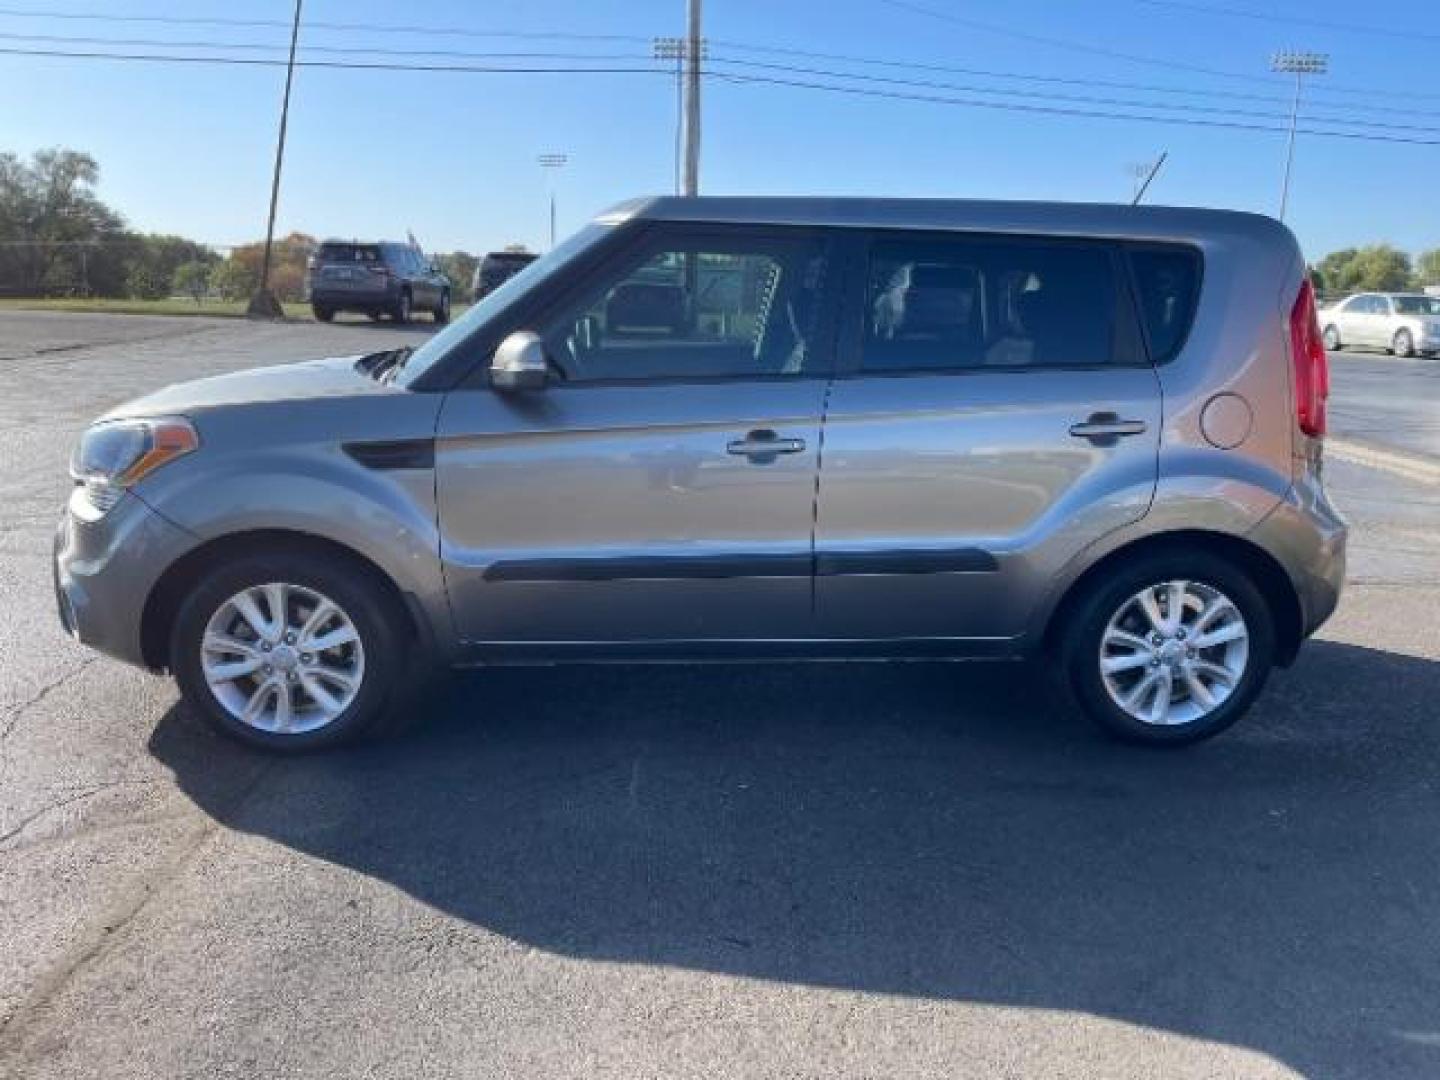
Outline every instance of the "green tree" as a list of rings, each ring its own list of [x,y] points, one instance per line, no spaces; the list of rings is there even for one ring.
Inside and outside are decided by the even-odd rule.
[[[126,271],[125,286],[126,295],[130,298],[152,300],[161,299],[167,296],[170,290],[170,279],[142,258],[131,262]]]
[[[1337,292],[1372,291],[1394,291],[1411,287],[1412,271],[1410,256],[1389,244],[1377,244],[1359,248],[1349,248],[1329,254],[1320,263],[1318,268],[1330,290]]]
[[[89,154],[56,148],[35,152],[27,163],[12,153],[0,153],[0,240],[8,242],[0,246],[0,293],[37,294],[48,290],[105,292],[122,290],[125,276],[123,218],[99,200],[94,190],[99,181],[99,166]]]
[[[210,285],[222,298],[228,301],[246,300],[253,294],[258,283],[258,274],[244,262],[231,258],[219,263],[210,274]]]
[[[458,251],[453,253],[437,255],[435,259],[441,270],[450,281],[452,298],[457,301],[468,301],[472,299],[472,286],[479,259],[468,252]]]
[[[176,270],[172,279],[172,290],[191,297],[198,303],[207,293],[210,286],[211,264],[200,260],[192,260],[180,265]]]
[[[1440,248],[1432,248],[1420,254],[1416,261],[1416,283],[1422,286],[1440,286]]]

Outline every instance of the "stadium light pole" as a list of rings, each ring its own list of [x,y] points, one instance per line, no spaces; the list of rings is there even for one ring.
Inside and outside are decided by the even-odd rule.
[[[1329,55],[1306,51],[1286,50],[1272,54],[1271,71],[1295,75],[1295,85],[1288,133],[1286,157],[1279,213],[1279,217],[1282,222],[1286,216],[1293,164],[1296,131],[1304,77],[1308,75],[1322,75],[1328,73]]]
[[[562,168],[568,164],[568,155],[564,153],[552,153],[538,154],[537,159],[538,164],[552,176],[549,185],[549,247],[553,249],[556,242],[556,187],[553,175],[555,171]]]
[[[292,30],[282,104],[260,277],[256,293],[252,296],[247,309],[247,315],[266,318],[283,318],[283,309],[269,286],[274,230],[287,129],[289,107],[303,0],[296,0],[292,25]]]

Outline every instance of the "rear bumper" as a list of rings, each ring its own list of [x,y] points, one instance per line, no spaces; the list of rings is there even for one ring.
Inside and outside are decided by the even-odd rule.
[[[144,666],[141,626],[146,601],[162,573],[197,542],[193,536],[165,520],[131,492],[98,520],[89,520],[67,508],[57,529],[54,545],[53,575],[60,620],[68,634],[84,644],[125,662]]]
[[[388,307],[397,301],[399,294],[399,288],[393,285],[375,288],[345,288],[321,285],[310,290],[310,300],[312,304],[338,309],[356,308],[360,309]]]
[[[1250,538],[1275,556],[1285,568],[1295,588],[1301,607],[1301,638],[1308,638],[1325,623],[1337,608],[1345,581],[1348,526],[1328,500],[1318,477],[1308,477],[1295,484],[1285,499],[1251,533]]]

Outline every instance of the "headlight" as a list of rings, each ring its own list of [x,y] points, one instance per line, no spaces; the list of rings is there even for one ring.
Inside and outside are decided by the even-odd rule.
[[[94,425],[85,432],[73,454],[70,467],[71,478],[84,487],[87,498],[97,512],[104,513],[114,506],[126,490],[163,465],[199,448],[199,437],[188,421],[178,418],[160,418],[111,421]]]

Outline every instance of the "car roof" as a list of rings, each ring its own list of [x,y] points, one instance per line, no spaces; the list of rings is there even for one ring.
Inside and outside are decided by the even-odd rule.
[[[1199,240],[1222,237],[1295,245],[1293,234],[1278,220],[1258,213],[1204,208],[1098,203],[951,199],[751,196],[662,196],[623,203],[602,214],[597,220],[614,222],[633,219],[707,223],[915,229],[1096,236],[1142,240]]]

